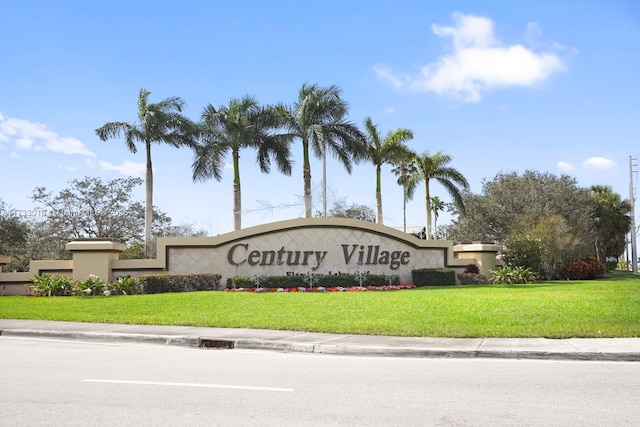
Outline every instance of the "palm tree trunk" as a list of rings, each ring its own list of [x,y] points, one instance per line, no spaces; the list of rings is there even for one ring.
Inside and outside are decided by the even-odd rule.
[[[406,232],[406,212],[407,196],[407,192],[406,185],[403,185],[403,226],[405,234]]]
[[[234,206],[233,210],[234,224],[234,230],[237,231],[241,229],[241,192],[240,183],[233,182],[233,192]]]
[[[327,179],[326,168],[327,164],[326,153],[326,142],[324,142],[323,147],[323,178],[322,182],[323,186],[323,217],[327,217]]]
[[[437,223],[438,213],[436,212],[434,212],[434,219],[433,226],[434,232],[437,231]]]
[[[241,229],[241,188],[240,184],[239,163],[239,153],[234,151],[233,156],[234,179],[233,184],[233,208],[234,226],[234,230],[237,231]]]
[[[311,177],[309,155],[309,150],[308,141],[303,140],[303,169],[304,191],[305,218],[311,218],[312,214],[311,183]]]
[[[376,168],[376,224],[383,224],[382,204],[381,185],[381,169],[379,165]]]
[[[152,242],[151,243],[153,214],[153,178],[151,156],[151,146],[150,141],[146,141],[146,165],[145,188],[145,256],[147,259],[151,258]]]
[[[430,201],[429,180],[425,178],[425,196],[426,218],[426,237],[427,241],[432,239],[431,226],[431,205]]]

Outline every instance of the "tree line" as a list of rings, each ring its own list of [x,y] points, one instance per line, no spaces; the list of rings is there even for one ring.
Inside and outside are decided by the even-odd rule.
[[[192,177],[194,181],[221,180],[225,157],[231,156],[233,167],[233,214],[235,231],[241,229],[241,185],[239,164],[240,150],[253,149],[256,153],[256,162],[263,173],[270,173],[272,162],[282,174],[292,175],[291,145],[294,140],[301,140],[303,164],[303,190],[305,217],[312,218],[310,155],[322,159],[326,169],[327,154],[332,154],[351,174],[354,164],[364,161],[371,161],[376,167],[376,223],[383,224],[381,182],[381,168],[384,163],[395,165],[399,178],[398,183],[404,187],[405,201],[410,198],[419,182],[424,182],[427,238],[431,238],[431,200],[429,190],[430,180],[439,180],[453,197],[460,211],[464,212],[459,190],[469,188],[468,182],[461,173],[448,165],[452,158],[439,152],[431,155],[427,152],[418,155],[405,144],[414,137],[410,129],[400,128],[384,135],[368,116],[364,122],[364,131],[348,119],[348,104],[341,96],[341,89],[336,86],[323,87],[313,84],[303,84],[294,104],[261,105],[252,95],[231,99],[228,104],[217,107],[210,104],[205,107],[198,122],[193,122],[181,113],[185,103],[180,97],[171,97],[152,104],[148,100],[150,93],[147,89],[140,90],[138,101],[138,122],[108,122],[95,131],[102,140],[122,138],[130,151],[137,152],[136,143],[144,144],[146,156],[145,195],[145,247],[152,248],[153,198],[153,174],[151,150],[152,143],[163,143],[178,147],[187,147],[193,149]],[[324,193],[324,213],[326,216],[326,187]],[[416,165],[412,170],[405,167],[410,163]],[[325,176],[322,185],[327,186]]]
[[[288,175],[292,173],[291,144],[300,139],[302,147],[305,217],[312,217],[310,156],[314,155],[326,164],[327,154],[332,154],[350,174],[354,165],[367,160],[375,166],[375,213],[365,206],[349,206],[341,201],[328,211],[326,207],[326,186],[323,191],[324,209],[315,216],[341,216],[383,223],[381,172],[383,165],[389,164],[403,190],[403,222],[406,230],[406,208],[420,184],[424,184],[425,236],[456,241],[487,241],[522,247],[522,239],[538,248],[542,262],[542,277],[554,278],[563,264],[590,255],[602,261],[622,254],[630,224],[630,203],[607,187],[580,188],[574,178],[533,171],[502,173],[483,183],[481,194],[473,194],[465,177],[451,165],[452,157],[442,152],[418,154],[407,145],[413,138],[413,132],[405,127],[383,133],[370,117],[365,118],[362,129],[348,119],[348,105],[337,86],[324,87],[303,84],[293,104],[262,105],[252,96],[231,99],[227,105],[205,107],[197,123],[182,114],[184,102],[180,97],[170,97],[155,103],[149,103],[149,91],[141,89],[138,98],[138,120],[131,122],[110,122],[95,130],[102,141],[121,137],[130,151],[137,152],[138,144],[144,144],[146,160],[146,179],[130,178],[103,182],[99,177],[73,180],[70,187],[55,195],[41,187],[34,190],[32,197],[48,213],[28,220],[0,200],[0,254],[14,255],[15,261],[24,263],[31,259],[57,259],[69,256],[62,249],[69,240],[85,237],[112,238],[129,244],[127,257],[151,257],[154,249],[153,236],[190,236],[207,234],[187,224],[174,225],[169,217],[153,205],[153,175],[151,147],[155,142],[193,150],[192,177],[193,181],[213,179],[221,180],[225,158],[230,155],[233,164],[234,228],[241,229],[241,188],[239,158],[241,150],[254,149],[261,172],[270,173],[272,162],[281,173]],[[436,180],[451,196],[453,202],[447,203],[430,193],[430,183]],[[436,227],[437,215],[447,208],[454,218],[452,224]],[[145,204],[130,199],[132,189],[145,183]]]
[[[461,196],[467,212],[461,216],[454,205],[449,207],[455,218],[452,223],[438,228],[439,237],[457,241],[489,241],[503,244],[509,256],[528,258],[523,264],[529,265],[532,259],[539,259],[534,269],[542,279],[555,279],[560,277],[561,267],[577,260],[592,257],[603,263],[610,259],[615,266],[615,260],[624,253],[626,246],[626,237],[631,230],[630,202],[623,199],[609,187],[604,186],[580,187],[574,178],[567,175],[560,176],[530,170],[520,174],[514,172],[497,174],[493,179],[484,182],[481,194],[474,194],[469,191],[463,191]]]

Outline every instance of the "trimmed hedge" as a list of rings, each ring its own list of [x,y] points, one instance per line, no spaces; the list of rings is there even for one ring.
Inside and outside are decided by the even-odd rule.
[[[271,288],[288,288],[309,287],[309,283],[304,280],[308,277],[304,275],[295,275],[291,276],[263,276],[261,277],[239,276],[228,278],[226,288],[254,288],[258,287]],[[313,276],[313,287],[351,287],[361,285],[355,275],[350,274],[328,275],[318,274]],[[389,284],[386,275],[380,275],[368,274],[363,281],[363,286],[384,286]],[[390,285],[400,285],[399,276],[394,275],[391,281]]]
[[[159,293],[178,292],[205,291],[210,290],[221,290],[221,276],[218,274],[192,274],[182,275],[160,274],[150,274],[138,277],[138,282],[142,288],[142,293],[151,294]]]
[[[418,269],[412,270],[412,279],[413,283],[416,287],[429,286],[450,286],[456,284],[456,274],[453,269],[445,268],[427,268],[423,269]]]

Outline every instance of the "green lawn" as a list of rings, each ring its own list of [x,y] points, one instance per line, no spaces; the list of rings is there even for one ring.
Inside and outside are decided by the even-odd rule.
[[[249,293],[208,292],[102,297],[28,297],[16,296],[0,298],[0,318],[60,320],[70,321],[256,328],[342,333],[408,336],[465,337],[640,337],[640,277],[624,272],[614,272],[604,279],[595,281],[552,282],[525,285],[432,287],[401,291],[344,293]]]

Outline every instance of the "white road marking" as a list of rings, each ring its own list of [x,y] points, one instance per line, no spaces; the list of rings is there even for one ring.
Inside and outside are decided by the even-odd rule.
[[[85,379],[81,382],[100,383],[122,384],[141,385],[167,386],[184,387],[208,388],[223,389],[230,389],[243,390],[262,391],[285,392],[292,392],[296,390],[289,388],[247,386],[221,385],[216,384],[194,383],[161,382],[151,381],[118,380],[98,379]]]

